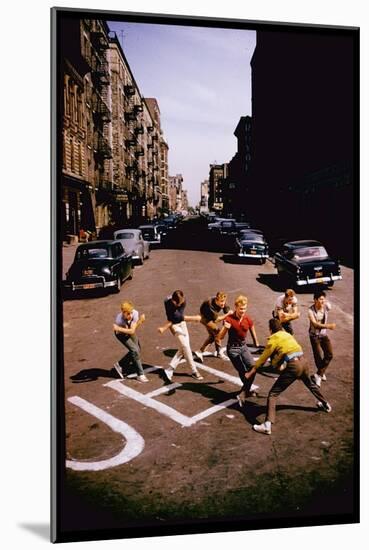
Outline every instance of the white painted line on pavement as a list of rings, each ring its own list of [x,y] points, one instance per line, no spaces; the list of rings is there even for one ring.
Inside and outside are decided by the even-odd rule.
[[[146,406],[154,409],[158,412],[170,418],[183,426],[191,426],[191,418],[180,413],[171,407],[168,406],[134,390],[123,384],[119,381],[115,380],[103,385],[113,389],[121,394],[133,399]]]
[[[150,373],[160,369],[162,369],[162,367],[154,366],[150,367],[149,367],[145,369],[144,368],[144,373]],[[125,377],[125,378],[130,379],[136,379],[138,375],[136,374],[138,373],[132,373],[134,374],[130,374],[126,376]]]
[[[169,385],[163,386],[161,387],[156,390],[146,394],[145,395],[150,398],[156,397],[162,394],[164,394],[168,392],[182,386],[182,384],[180,383],[174,383]]]
[[[238,399],[230,399],[218,405],[216,405],[210,408],[205,410],[197,415],[193,416],[191,419],[191,425],[196,423],[201,420],[211,415],[236,403],[238,403]]]
[[[140,434],[129,425],[107,413],[89,402],[77,396],[69,397],[68,401],[104,423],[115,432],[120,434],[126,439],[126,444],[123,450],[114,457],[104,460],[94,462],[71,460],[66,460],[66,466],[71,469],[79,471],[99,471],[118,466],[123,464],[131,460],[140,454],[144,448],[145,444],[144,440]]]
[[[237,377],[228,374],[222,371],[220,371],[211,367],[209,367],[198,362],[196,362],[196,366],[201,369],[212,374],[230,382],[238,386],[243,386],[243,384],[241,380]]]

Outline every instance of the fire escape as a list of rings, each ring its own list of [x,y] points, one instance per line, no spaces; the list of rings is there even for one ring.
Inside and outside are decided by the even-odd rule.
[[[108,204],[112,202],[113,198],[112,191],[113,187],[110,175],[109,165],[109,161],[112,157],[112,149],[108,141],[109,131],[109,126],[111,122],[111,112],[108,105],[108,93],[110,82],[109,68],[106,53],[109,47],[109,42],[105,33],[98,29],[90,33],[90,39],[93,51],[91,76],[93,87],[92,106],[94,126],[94,141],[93,146],[96,172],[98,173],[98,179],[95,183],[96,193],[96,200],[98,204]]]
[[[146,173],[143,168],[141,160],[144,155],[144,149],[141,143],[140,137],[144,132],[142,121],[143,106],[141,100],[137,101],[136,96],[136,88],[132,85],[127,85],[124,87],[125,101],[125,119],[127,132],[125,141],[126,151],[126,168],[127,188],[130,192],[131,203],[133,211],[133,217],[137,219],[142,217],[142,212],[145,199],[145,187]]]

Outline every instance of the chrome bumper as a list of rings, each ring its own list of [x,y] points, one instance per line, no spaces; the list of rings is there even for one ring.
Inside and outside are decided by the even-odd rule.
[[[253,254],[240,252],[239,251],[238,256],[241,257],[258,258],[268,258],[268,254]]]
[[[336,275],[338,276],[332,276],[309,279],[311,278],[307,277],[306,279],[302,280],[298,280],[297,283],[298,286],[302,286],[312,284],[322,284],[332,282],[338,280],[342,280],[342,276],[340,275]]]
[[[117,286],[117,282],[115,279],[115,281],[90,283],[79,284],[75,284],[74,282],[69,283],[69,282],[64,283],[64,287],[67,289],[71,289],[72,291],[79,290],[89,290],[97,288],[102,288],[113,287]]]

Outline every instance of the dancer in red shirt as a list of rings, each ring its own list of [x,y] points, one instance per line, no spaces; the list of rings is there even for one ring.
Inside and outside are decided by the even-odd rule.
[[[247,332],[250,331],[254,344],[257,348],[259,344],[253,321],[246,313],[248,301],[246,296],[240,295],[235,302],[235,309],[234,313],[228,315],[224,320],[224,325],[219,335],[220,341],[228,331],[227,353],[233,365],[236,369],[243,384],[243,387],[238,397],[240,404],[243,404],[245,398],[250,395],[250,388],[253,382],[255,375],[248,379],[244,375],[253,368],[254,364],[253,356],[247,346],[246,341]]]

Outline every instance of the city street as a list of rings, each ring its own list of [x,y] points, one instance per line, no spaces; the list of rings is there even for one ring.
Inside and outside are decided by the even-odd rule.
[[[242,411],[234,396],[241,390],[238,376],[231,363],[214,357],[206,357],[199,369],[205,380],[195,381],[186,363],[178,365],[170,386],[162,373],[176,349],[176,341],[169,331],[161,336],[156,329],[166,321],[163,300],[176,289],[183,289],[187,300],[186,315],[198,314],[201,302],[221,289],[227,293],[230,307],[239,294],[246,294],[249,300],[248,313],[254,321],[260,343],[265,344],[268,333],[268,323],[276,299],[283,291],[271,260],[262,265],[236,262],[231,254],[212,244],[207,249],[207,229],[195,218],[183,222],[165,248],[153,250],[143,266],[135,267],[132,280],[125,282],[119,294],[81,297],[65,300],[63,307],[66,426],[67,480],[73,494],[91,506],[89,524],[119,527],[138,521],[248,516],[252,518],[284,513],[290,517],[314,517],[319,524],[319,516],[352,511],[353,409],[353,270],[342,265],[343,280],[326,292],[333,308],[329,319],[338,325],[331,333],[334,357],[321,388],[334,410],[329,414],[318,412],[314,398],[301,382],[297,382],[279,397],[276,422],[270,437],[252,431],[252,424],[264,421],[267,395],[276,375],[267,370],[256,376],[255,383],[260,386],[259,396],[250,398]],[[150,383],[140,383],[135,377],[120,379],[112,365],[126,352],[113,334],[113,323],[123,300],[131,300],[138,311],[146,314],[146,321],[138,330],[145,371]],[[307,308],[313,303],[310,291],[297,294],[301,317],[294,324],[296,338],[302,346],[314,373],[308,330]],[[206,338],[206,331],[200,323],[188,323],[192,350],[198,349]],[[76,246],[63,246],[63,277],[72,260]],[[74,518],[66,511],[69,523],[77,529],[84,529],[83,518]]]

